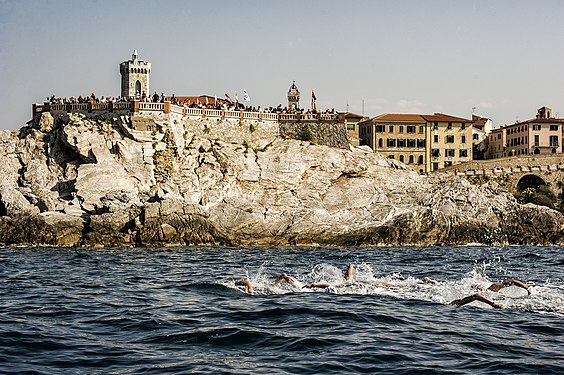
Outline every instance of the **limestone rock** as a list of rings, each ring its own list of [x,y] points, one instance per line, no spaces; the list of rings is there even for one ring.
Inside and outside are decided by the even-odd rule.
[[[183,119],[177,114],[136,117],[122,116],[113,120],[73,114],[52,120],[46,115],[37,119],[37,127],[28,127],[19,132],[0,132],[0,244],[46,244],[72,246],[158,246],[204,244],[245,245],[439,245],[472,243],[499,244],[564,244],[564,216],[559,212],[538,206],[518,204],[513,196],[494,183],[477,186],[463,178],[436,174],[420,176],[398,161],[388,159],[365,147],[352,148],[343,144],[342,134],[328,129],[318,129],[318,138],[334,147],[281,137],[276,122],[250,122],[245,119]],[[294,132],[303,130],[299,125],[287,128]]]

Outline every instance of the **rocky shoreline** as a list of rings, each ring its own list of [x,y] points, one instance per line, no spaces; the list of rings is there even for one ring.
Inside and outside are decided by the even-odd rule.
[[[293,246],[299,245],[346,246],[411,245],[415,246],[481,244],[564,244],[564,216],[556,210],[530,204],[522,205],[493,181],[477,187],[463,178],[436,174],[420,176],[396,161],[387,159],[365,147],[355,148],[330,147],[311,140],[288,139],[275,122],[255,123],[177,118],[170,115],[103,117],[91,118],[77,114],[56,117],[46,112],[36,116],[27,126],[16,132],[3,131],[0,136],[0,243],[4,245],[100,246],[253,245]]]

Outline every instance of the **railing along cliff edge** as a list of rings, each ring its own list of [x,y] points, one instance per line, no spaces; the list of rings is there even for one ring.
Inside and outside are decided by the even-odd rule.
[[[344,118],[336,114],[317,114],[309,113],[305,114],[295,113],[275,113],[259,111],[229,110],[221,110],[201,108],[192,108],[174,105],[167,101],[163,103],[159,103],[135,101],[127,102],[87,103],[54,103],[32,104],[32,116],[45,112],[50,112],[54,114],[77,113],[103,113],[101,112],[113,113],[159,112],[179,114],[185,117],[212,118],[266,121],[290,122],[309,121],[332,122],[344,122]]]

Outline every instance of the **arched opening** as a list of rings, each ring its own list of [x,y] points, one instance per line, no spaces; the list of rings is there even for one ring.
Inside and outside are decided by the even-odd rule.
[[[551,152],[553,153],[551,154],[556,154],[557,150],[554,148],[552,148]]]
[[[535,148],[533,153],[536,154],[534,155],[540,154],[540,149],[539,148]]]
[[[404,163],[404,155],[400,155],[399,157],[399,161],[403,163]]]
[[[557,200],[557,198],[545,181],[539,176],[533,174],[529,174],[524,176],[518,181],[515,196],[520,203],[532,203],[553,208]]]
[[[414,162],[414,157],[413,155],[409,155],[408,162],[409,164],[413,164]]]
[[[138,79],[135,84],[135,93],[137,94],[141,94],[141,83]]]
[[[546,182],[540,177],[536,175],[532,174],[530,174],[523,176],[518,182],[517,187],[518,191],[523,191],[529,188],[536,188],[543,185],[546,185]]]
[[[424,160],[423,156],[421,154],[418,158],[418,164],[423,164]]]

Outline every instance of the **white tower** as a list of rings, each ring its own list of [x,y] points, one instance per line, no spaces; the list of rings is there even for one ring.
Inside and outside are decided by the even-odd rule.
[[[149,80],[151,67],[151,63],[139,60],[137,50],[134,50],[131,60],[125,61],[120,64],[121,84],[121,97],[139,97],[144,93],[148,96],[150,95]]]
[[[294,80],[293,83],[290,88],[287,95],[288,99],[288,109],[298,109],[299,107],[300,93],[296,85]]]

